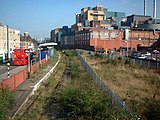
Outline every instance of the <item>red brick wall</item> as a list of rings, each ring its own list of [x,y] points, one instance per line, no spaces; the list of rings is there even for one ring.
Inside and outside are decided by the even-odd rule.
[[[90,42],[90,46],[94,46],[94,47],[96,50],[100,48],[107,49],[115,49],[113,48],[119,49],[121,47],[127,47],[127,43],[129,48],[130,46],[133,50],[133,48],[137,49],[137,45],[140,44],[142,46],[150,46],[154,43],[156,42],[159,37],[159,32],[147,31],[130,30],[129,33],[129,40],[126,42],[125,43],[124,36],[124,31],[122,30],[118,31],[120,30],[110,30],[109,33],[114,32],[118,32],[119,34],[117,38],[113,40],[103,40],[99,38],[100,39],[96,39],[91,36]]]
[[[9,77],[11,78],[7,78],[0,83],[0,90],[2,90],[8,88],[11,90],[14,90],[26,80],[27,80],[28,76],[28,70],[26,67],[24,70],[20,71],[12,76]],[[35,63],[31,68],[31,74],[32,74],[38,69],[40,65],[39,62]],[[45,57],[41,62],[41,64],[43,64],[49,61],[49,59],[45,60],[47,59]]]
[[[27,79],[28,75],[27,74],[27,69],[25,69],[19,72],[20,73],[15,74],[12,76],[6,79],[0,83],[0,86],[1,90],[8,88],[11,90],[14,90]]]

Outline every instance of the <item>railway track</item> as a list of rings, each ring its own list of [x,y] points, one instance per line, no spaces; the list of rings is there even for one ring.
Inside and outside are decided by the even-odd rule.
[[[65,61],[66,66],[65,69],[59,81],[54,90],[52,99],[49,101],[49,106],[47,107],[47,111],[46,113],[42,113],[42,114],[39,120],[43,120],[44,119],[43,114],[45,114],[50,118],[48,119],[53,119],[54,117],[54,120],[58,119],[62,119],[65,118],[66,114],[65,115],[64,111],[60,111],[56,108],[58,108],[58,104],[54,98],[57,93],[61,92],[64,88],[69,83],[71,78],[70,79],[71,66],[70,68],[71,64],[71,59],[69,55],[67,53],[65,58],[66,62]]]
[[[42,95],[43,97],[45,93],[46,94],[44,91],[50,91],[52,89],[52,93],[55,94],[63,89],[63,88],[65,84],[68,79],[70,72],[70,60],[71,60],[68,55],[64,55],[66,56],[65,59],[65,69],[62,76],[59,81],[53,89],[52,87],[51,89],[50,83],[49,81],[43,82],[43,83],[40,88],[33,97],[31,97],[27,103],[23,108],[23,110],[21,110],[19,114],[15,116],[15,119],[18,120],[22,120],[26,118],[26,115],[27,117],[29,113],[30,114],[31,109],[35,107],[39,102],[41,102]],[[42,112],[39,117],[39,118],[37,119],[42,120],[44,115],[47,114],[51,114],[49,110],[48,112],[44,111],[46,112]],[[57,74],[58,70],[59,69],[56,69],[53,74],[52,76],[55,76]],[[56,111],[55,112],[56,114]]]

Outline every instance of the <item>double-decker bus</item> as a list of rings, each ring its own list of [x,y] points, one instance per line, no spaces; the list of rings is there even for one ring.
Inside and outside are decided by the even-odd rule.
[[[28,62],[28,58],[29,52],[32,50],[29,48],[18,48],[14,49],[14,63],[13,61],[14,65],[26,65]]]

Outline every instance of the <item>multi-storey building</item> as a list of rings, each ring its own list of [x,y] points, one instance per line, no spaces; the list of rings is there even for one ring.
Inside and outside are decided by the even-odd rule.
[[[50,35],[51,37],[51,41],[54,42],[56,42],[59,46],[61,41],[62,36],[67,35],[67,36],[70,35],[72,30],[70,30],[72,29],[67,27],[69,26],[63,26],[62,28],[58,28],[53,30],[52,29]]]
[[[81,12],[80,14],[76,14],[76,23],[82,23],[82,27],[102,27],[111,26],[109,25],[117,26],[119,29],[121,26],[121,21],[123,21],[125,17],[125,13],[121,12],[112,12],[107,10],[109,9],[102,7],[104,6],[97,5],[99,6],[97,6],[93,8],[89,7],[87,8],[83,8],[82,7]],[[104,22],[105,21],[107,22]]]
[[[151,16],[138,15],[134,15],[134,14],[130,16],[127,16],[127,18],[126,25],[127,25],[133,28],[134,26],[135,28],[139,25],[144,24],[147,20],[151,18]]]
[[[97,51],[102,50],[115,50],[126,49],[124,50],[131,49],[136,49],[141,46],[145,47],[149,47],[154,45],[160,38],[159,34],[160,34],[159,30],[151,29],[137,29],[136,25],[144,24],[150,17],[151,16],[139,16],[133,15],[126,18],[128,18],[127,22],[131,25],[131,24],[135,23],[135,28],[125,27],[121,27],[121,22],[125,23],[125,13],[121,12],[109,12],[107,8],[103,8],[103,6],[97,6],[93,8],[87,7],[89,8],[82,8],[80,14],[76,14],[76,24],[72,25],[72,29],[67,32],[66,32],[67,28],[65,27],[66,29],[62,28],[61,41],[61,46],[67,48],[77,48],[88,49]],[[113,29],[115,28],[120,28],[122,29]],[[75,32],[71,31],[75,29]]]
[[[1,24],[0,29],[0,44],[1,42],[0,46],[0,50],[2,50],[6,53],[11,52],[17,47],[20,47],[20,31],[18,30],[13,29],[9,28],[7,27],[9,26],[2,26]]]
[[[137,49],[137,47],[142,46],[149,47],[153,45],[160,37],[159,34],[160,34],[159,31],[147,30],[139,30],[135,29],[125,30],[120,30],[112,29],[114,30],[109,30],[102,28],[88,28],[83,30],[82,30],[75,33],[75,36],[73,33],[70,37],[70,35],[64,35],[62,41],[62,47],[64,43],[65,45],[65,46],[76,48],[88,49],[97,51],[102,50],[113,50],[127,49],[125,48],[132,49]]]
[[[57,42],[55,43],[59,42],[57,40],[57,33],[61,32],[61,28],[57,28],[57,29],[52,30],[50,34],[51,38],[52,43],[53,42]]]
[[[90,31],[91,36],[90,41],[90,46],[94,46],[95,51],[99,50],[97,49],[114,50],[112,49],[117,50],[125,48],[133,49],[137,49],[138,46],[142,46],[149,47],[153,45],[159,38],[159,31],[147,30],[139,30],[135,29],[125,30],[113,30],[97,29],[93,29],[91,30]]]

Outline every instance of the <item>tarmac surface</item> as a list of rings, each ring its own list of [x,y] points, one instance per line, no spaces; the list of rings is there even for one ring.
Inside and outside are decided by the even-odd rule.
[[[1,75],[8,71],[8,67],[7,64],[1,64],[0,67],[0,75]],[[18,67],[21,67],[19,66],[11,66],[13,65],[9,66],[9,69],[12,70]]]
[[[0,82],[8,78],[8,69],[7,65],[0,65]],[[9,76],[11,76],[26,68],[28,66],[10,66],[9,69],[10,69],[9,72]]]

